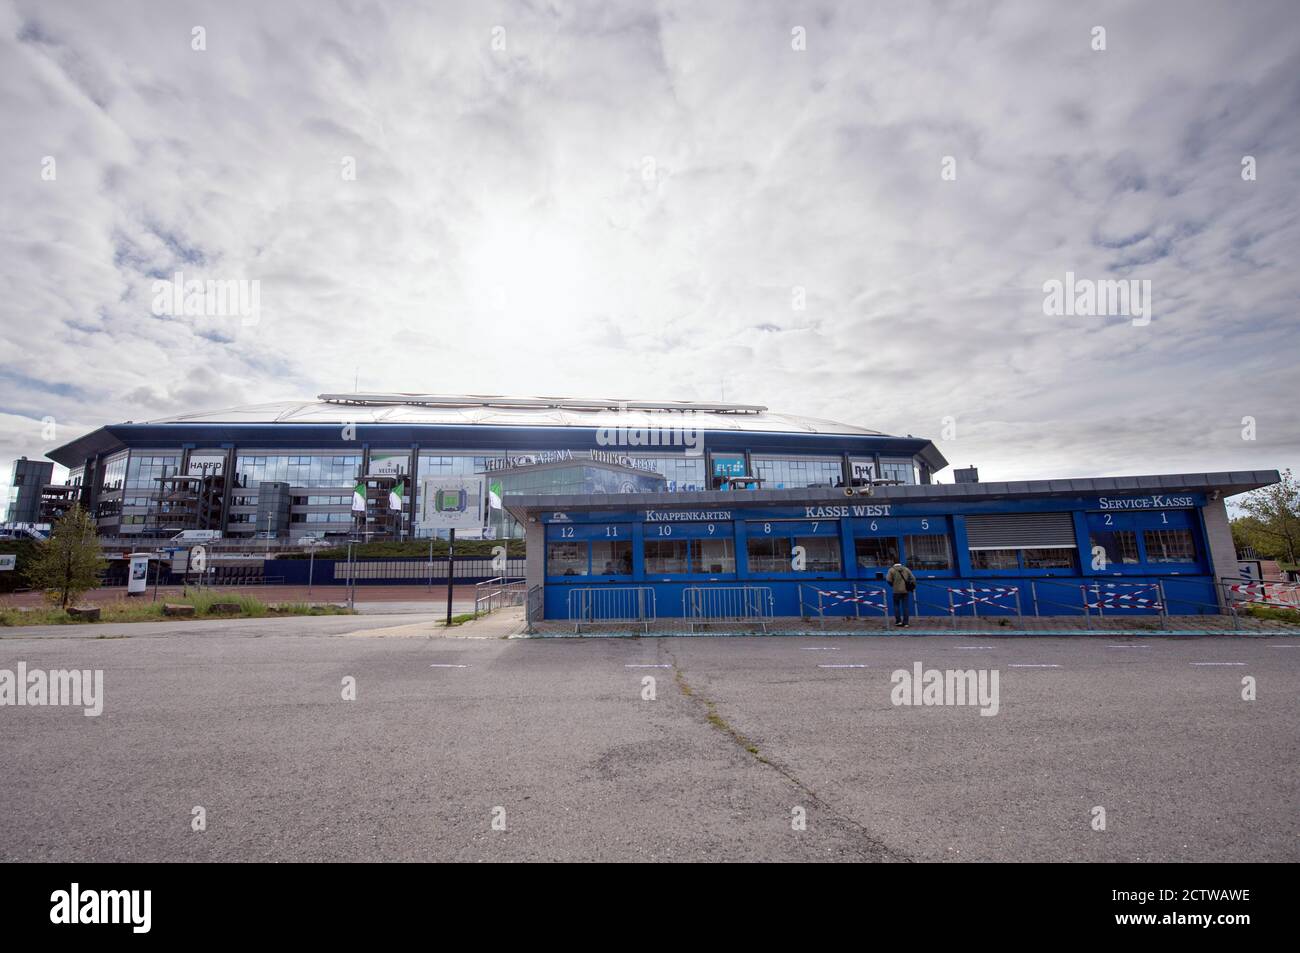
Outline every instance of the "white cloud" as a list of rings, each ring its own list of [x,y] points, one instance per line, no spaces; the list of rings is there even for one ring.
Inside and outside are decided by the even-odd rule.
[[[1042,4],[644,4],[80,3],[0,3],[0,164],[0,462],[49,449],[30,437],[45,414],[83,426],[347,389],[357,373],[363,389],[715,398],[720,395],[895,432],[938,435],[944,415],[957,416],[959,439],[942,447],[954,461],[978,463],[986,477],[1274,467],[1300,462],[1300,422],[1287,408],[1296,360],[1297,106],[1300,102],[1300,19],[1293,4],[1149,3],[1050,8]],[[1043,316],[1041,284],[1069,269],[1082,276],[1150,278],[1156,318],[1142,329],[1116,319]],[[181,269],[187,276],[260,280],[260,324],[152,316],[151,281]],[[1240,180],[1240,157],[1258,156],[1259,181]],[[1105,24],[1109,50],[1093,53],[1088,30]],[[1241,416],[1258,417],[1258,441],[1240,440]],[[190,49],[192,26],[207,28],[207,51]],[[790,29],[805,27],[807,51],[791,50]],[[57,159],[57,181],[40,180],[45,155]],[[939,178],[946,155],[957,159],[957,181]],[[791,310],[792,287],[806,288],[806,311]],[[356,159],[356,181],[342,178],[344,156]],[[493,27],[504,28],[505,50],[492,49]]]

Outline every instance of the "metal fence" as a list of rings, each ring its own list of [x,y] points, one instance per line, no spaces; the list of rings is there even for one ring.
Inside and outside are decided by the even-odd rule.
[[[766,622],[774,617],[774,596],[770,587],[747,586],[729,587],[688,587],[682,591],[682,617],[686,619],[692,633],[697,624],[724,622],[758,623],[761,629],[766,632]]]
[[[574,624],[576,632],[581,624],[610,623],[641,623],[648,633],[650,623],[656,619],[655,591],[652,587],[640,586],[625,587],[597,587],[572,589],[568,593],[567,608],[569,621]]]
[[[1287,581],[1248,580],[1224,578],[1220,582],[1226,605],[1251,604],[1267,607],[1300,610],[1300,584]]]
[[[525,606],[526,631],[530,634],[536,633],[536,624],[544,620],[544,612],[545,592],[543,586],[537,584],[527,591]]]
[[[800,617],[810,619],[816,617],[824,628],[827,613],[848,618],[851,607],[853,619],[861,619],[864,612],[870,617],[874,617],[875,611],[879,611],[883,620],[887,622],[890,611],[891,590],[887,587],[875,585],[862,585],[854,583],[847,588],[831,588],[818,585],[801,584],[799,588]],[[841,608],[845,609],[841,614],[834,611]]]

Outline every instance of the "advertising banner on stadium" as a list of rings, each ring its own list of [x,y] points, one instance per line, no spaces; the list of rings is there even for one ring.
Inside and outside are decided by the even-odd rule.
[[[480,530],[484,523],[483,503],[484,497],[484,480],[482,476],[453,476],[449,477],[425,477],[420,482],[419,513],[418,524],[421,529],[432,530]]]

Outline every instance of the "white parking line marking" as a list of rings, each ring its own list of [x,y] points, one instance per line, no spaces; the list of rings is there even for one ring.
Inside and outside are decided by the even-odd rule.
[[[1247,663],[1234,661],[1223,662],[1215,661],[1210,661],[1208,662],[1191,662],[1190,664],[1194,666],[1243,666]]]
[[[800,647],[800,650],[807,651],[838,651],[840,647]]]
[[[466,668],[469,666],[462,664],[452,664],[434,663],[429,667],[438,668]]]
[[[1152,646],[1145,645],[1115,644],[1106,646],[1109,648],[1126,649],[1148,649]]]
[[[957,646],[956,648],[963,650],[984,650],[993,649],[995,646],[968,645],[966,646]]]
[[[1011,663],[1009,667],[1028,668],[1061,668],[1062,666],[1058,664],[1030,663]]]
[[[1300,645],[1270,645],[1269,648],[1289,649],[1300,648]]]
[[[868,668],[867,664],[820,664],[816,667],[823,668],[835,669],[850,668]]]
[[[630,668],[669,668],[672,666],[666,663],[646,664],[636,664],[630,663],[625,665],[625,667]]]

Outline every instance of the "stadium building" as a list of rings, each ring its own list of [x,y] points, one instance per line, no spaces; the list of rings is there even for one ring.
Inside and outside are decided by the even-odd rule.
[[[972,467],[942,485],[931,478],[948,464],[932,442],[743,404],[353,393],[321,395],[316,401],[260,405],[103,427],[48,454],[71,471],[67,485],[45,487],[47,519],[79,501],[93,514],[102,535],[134,547],[187,530],[219,531],[228,539],[408,539],[446,534],[427,518],[433,500],[471,520],[457,531],[471,537],[525,537],[527,556],[506,571],[527,574],[530,619],[643,619],[648,617],[884,616],[884,574],[895,559],[908,563],[919,579],[914,608],[921,615],[1218,614],[1238,571],[1224,500],[1279,480],[1276,470],[983,483]],[[411,565],[377,564],[354,571],[371,582],[432,579],[432,563],[407,560]],[[304,563],[267,555],[265,577],[297,580]],[[317,579],[343,581],[330,564]]]
[[[65,485],[46,487],[44,514],[50,520],[78,500],[94,515],[102,536],[159,537],[190,529],[217,530],[225,536],[294,540],[310,535],[341,536],[358,533],[369,539],[406,539],[430,534],[417,525],[422,477],[484,475],[484,535],[522,535],[521,527],[499,503],[502,494],[678,493],[745,486],[774,488],[837,487],[872,481],[922,485],[948,464],[930,440],[895,436],[832,421],[772,413],[766,407],[742,404],[352,393],[321,395],[316,401],[267,404],[105,426],[48,454],[70,471]],[[354,509],[357,485],[364,485],[365,508]]]

